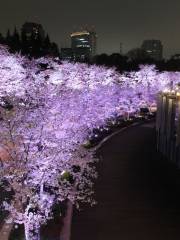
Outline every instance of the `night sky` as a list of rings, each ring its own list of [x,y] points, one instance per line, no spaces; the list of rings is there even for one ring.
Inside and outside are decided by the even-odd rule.
[[[34,21],[42,24],[47,32],[48,32],[52,40],[56,42],[61,47],[69,46],[69,34],[74,30],[82,29],[81,27],[89,26],[90,27],[94,26],[98,35],[98,53],[107,52],[105,53],[119,52],[120,42],[123,42],[123,52],[125,53],[132,48],[139,47],[144,39],[159,39],[163,42],[164,48],[164,53],[165,57],[169,57],[171,54],[180,53],[180,0],[94,0],[43,0],[2,0],[0,7],[0,30],[4,35],[6,32],[8,27],[12,30],[16,24],[18,28],[26,21]]]

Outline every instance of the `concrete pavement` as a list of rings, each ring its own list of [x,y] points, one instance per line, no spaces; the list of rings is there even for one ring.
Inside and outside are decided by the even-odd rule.
[[[162,240],[179,240],[180,236],[180,171],[173,165],[163,160],[156,152],[155,131],[152,124],[143,124],[145,125],[131,127],[124,131],[116,135],[103,145],[98,154],[101,156],[102,160],[98,166],[99,176],[95,188],[98,205],[92,208],[88,206],[83,206],[84,209],[80,212],[74,211],[72,226],[71,240]]]

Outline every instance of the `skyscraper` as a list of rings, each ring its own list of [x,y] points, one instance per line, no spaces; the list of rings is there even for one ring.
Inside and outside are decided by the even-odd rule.
[[[43,28],[41,24],[34,23],[30,22],[26,22],[22,27],[21,31],[22,47],[22,53],[24,54],[37,55],[41,55],[42,49],[42,44],[45,39],[45,33]]]
[[[146,52],[149,57],[157,61],[158,61],[162,60],[163,54],[163,46],[160,40],[147,40],[143,41],[141,48],[142,49]]]
[[[32,40],[32,38],[35,39],[41,38],[41,40],[44,40],[45,38],[45,33],[43,28],[41,24],[39,24],[31,22],[27,22],[24,24],[23,25],[21,30],[22,38],[26,38],[26,40]]]
[[[81,61],[85,61],[90,60],[95,56],[96,52],[96,46],[97,36],[95,32],[93,32],[85,30],[85,31],[71,33],[71,47],[73,52],[74,58],[74,60]]]

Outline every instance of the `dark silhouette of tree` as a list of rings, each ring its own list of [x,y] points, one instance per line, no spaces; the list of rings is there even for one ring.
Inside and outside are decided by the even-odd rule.
[[[29,48],[30,46],[30,51],[32,56],[37,58],[43,56],[43,41],[39,35],[37,36],[36,37],[33,33],[32,35],[30,44]]]
[[[32,23],[25,23],[23,26],[21,34],[22,46],[21,45],[22,50],[22,54],[26,55],[30,57],[34,57],[36,58],[44,56],[50,56],[59,57],[59,50],[57,44],[50,41],[48,34],[44,38],[44,31],[41,25],[40,24]],[[28,24],[28,28],[26,31],[26,27]],[[32,24],[32,28],[31,26]]]
[[[52,42],[54,43],[51,43],[50,52],[50,54],[48,55],[58,57],[59,55],[59,49],[56,43]]]
[[[5,40],[2,34],[0,32],[0,44],[5,44]]]
[[[50,54],[51,44],[50,39],[48,34],[47,34],[44,41],[43,47],[43,51],[44,55],[49,55]]]
[[[18,52],[20,51],[21,47],[21,43],[19,34],[15,26],[14,31],[14,32],[12,36],[10,36],[11,40],[10,47],[10,49],[13,53]]]
[[[165,70],[166,69],[169,71],[180,71],[180,54],[177,54],[173,56],[168,60],[166,62]]]
[[[110,55],[105,54],[101,54],[94,57],[93,62],[93,64],[102,65],[109,67],[115,67],[117,71],[121,72],[128,71],[132,71],[139,70],[139,65],[145,64],[148,65],[154,64],[160,71],[164,71],[172,68],[168,67],[166,60],[156,61],[155,60],[150,58],[143,50],[139,49],[133,49],[127,53],[127,55],[122,55],[118,53],[114,53]],[[177,68],[175,69],[178,69],[177,66],[173,65]],[[179,68],[180,70],[180,66],[179,64]],[[173,71],[175,70],[174,68]]]
[[[10,31],[8,28],[6,36],[5,41],[8,46],[11,46],[12,41]]]
[[[95,56],[94,60],[97,65],[103,65],[108,66],[108,55],[106,54],[102,54]]]
[[[122,68],[124,71],[127,67],[127,62],[128,58],[125,56],[120,55],[122,54],[117,53],[113,53],[113,54],[109,56],[109,65],[113,67],[113,66],[117,68],[116,69],[120,70],[120,72]]]
[[[118,53],[114,53],[110,55],[105,54],[97,55],[94,59],[94,63],[96,63],[98,65],[103,65],[109,67],[114,67],[118,70],[120,71],[127,70],[128,68],[128,60],[127,56],[124,56]]]

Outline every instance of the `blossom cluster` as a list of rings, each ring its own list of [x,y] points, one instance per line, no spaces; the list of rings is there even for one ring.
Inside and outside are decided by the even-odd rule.
[[[74,204],[85,201],[93,204],[93,181],[97,176],[94,164],[95,160],[93,150],[86,150],[83,145],[91,131],[99,126],[105,125],[107,120],[116,114],[121,115],[128,113],[136,113],[141,106],[155,104],[157,92],[178,82],[180,73],[159,73],[154,66],[140,66],[140,71],[120,74],[113,69],[77,63],[61,62],[57,59],[42,58],[35,60],[29,60],[18,55],[11,55],[6,48],[0,47],[0,111],[1,115],[0,126],[1,131],[0,140],[0,181],[6,184],[12,200],[4,202],[4,206],[11,213],[12,221],[25,225],[27,239],[33,239],[32,228],[38,228],[52,216],[51,212],[53,205],[69,199]]]

